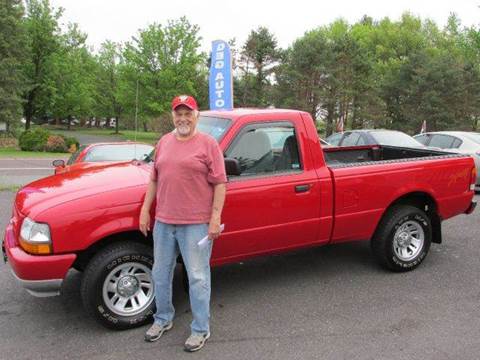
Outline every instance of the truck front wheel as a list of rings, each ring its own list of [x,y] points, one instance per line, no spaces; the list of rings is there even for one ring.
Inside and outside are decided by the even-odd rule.
[[[83,275],[81,286],[81,296],[86,310],[98,321],[103,325],[109,328],[121,330],[140,326],[149,320],[154,312],[154,285],[151,272],[153,262],[152,249],[145,245],[132,242],[127,243],[116,243],[108,246],[95,255],[86,268]]]
[[[401,272],[412,270],[421,264],[428,252],[431,244],[432,234],[432,226],[429,217],[419,208],[407,205],[399,205],[390,209],[381,221],[375,234],[371,242],[373,252],[379,263],[390,270]]]

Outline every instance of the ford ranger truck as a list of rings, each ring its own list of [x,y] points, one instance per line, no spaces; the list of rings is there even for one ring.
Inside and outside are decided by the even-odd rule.
[[[472,213],[476,205],[473,200],[476,175],[473,159],[468,156],[423,149],[398,148],[385,146],[367,146],[347,148],[322,148],[312,119],[308,113],[292,110],[269,109],[265,110],[237,109],[232,111],[203,111],[197,127],[217,139],[224,153],[228,179],[226,200],[222,217],[226,229],[214,243],[211,261],[212,266],[242,261],[254,257],[292,251],[302,248],[354,241],[369,241],[375,257],[382,266],[393,271],[409,271],[419,266],[428,254],[431,243],[442,243],[441,223],[455,215]],[[55,175],[32,182],[18,191],[14,203],[12,217],[6,229],[3,245],[5,256],[18,282],[33,296],[59,295],[70,268],[82,272],[81,295],[86,311],[104,325],[116,329],[132,328],[148,322],[154,312],[154,284],[152,280],[152,236],[143,236],[139,230],[139,214],[152,168],[152,160],[107,165]]]

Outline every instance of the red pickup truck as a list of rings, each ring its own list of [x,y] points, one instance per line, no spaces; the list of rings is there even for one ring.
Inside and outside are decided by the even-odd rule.
[[[417,267],[428,253],[431,242],[441,243],[441,222],[455,215],[472,212],[476,206],[473,200],[476,175],[473,159],[469,156],[448,154],[432,150],[373,146],[322,149],[312,118],[305,112],[290,110],[270,110],[238,109],[230,112],[208,111],[201,114],[199,129],[215,137],[224,151],[229,178],[223,218],[225,232],[215,241],[211,261],[213,266],[244,260],[255,256],[273,254],[313,246],[361,240],[370,241],[374,255],[383,266],[394,271],[406,271]],[[118,329],[134,327],[148,321],[153,312],[152,251],[152,236],[145,237],[138,231],[138,218],[152,166],[148,159],[54,175],[31,183],[17,192],[11,220],[6,229],[3,245],[5,254],[16,278],[32,294],[38,296],[58,295],[68,270],[73,268],[83,272],[81,294],[86,310],[104,325]]]

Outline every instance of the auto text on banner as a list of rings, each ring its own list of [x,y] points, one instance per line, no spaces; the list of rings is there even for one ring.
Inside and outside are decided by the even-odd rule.
[[[212,51],[210,72],[209,79],[209,90],[210,110],[217,110],[222,109],[225,110],[232,110],[233,108],[232,68],[230,46],[224,41],[220,40],[212,41]]]

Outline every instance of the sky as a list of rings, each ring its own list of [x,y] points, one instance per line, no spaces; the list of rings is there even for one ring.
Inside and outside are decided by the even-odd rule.
[[[177,19],[184,15],[191,23],[199,25],[202,39],[201,50],[209,51],[212,41],[218,39],[227,40],[235,38],[238,47],[244,43],[250,31],[261,26],[267,27],[276,37],[279,46],[285,48],[292,44],[295,39],[301,36],[307,31],[330,23],[339,18],[344,18],[350,23],[356,22],[366,14],[377,20],[387,16],[397,21],[403,12],[407,11],[424,19],[428,18],[433,20],[442,28],[446,23],[449,15],[453,12],[457,14],[464,26],[480,26],[480,1],[464,0],[403,0],[391,1],[368,0],[354,1],[350,0],[318,1],[296,0],[291,1],[255,0],[242,0],[238,1],[224,0],[201,1],[191,0],[170,1],[160,0],[50,0],[52,6],[65,8],[61,23],[77,22],[81,30],[89,35],[87,42],[97,50],[103,41],[108,40],[119,42],[128,41],[142,29],[153,23],[166,24],[168,19]]]

